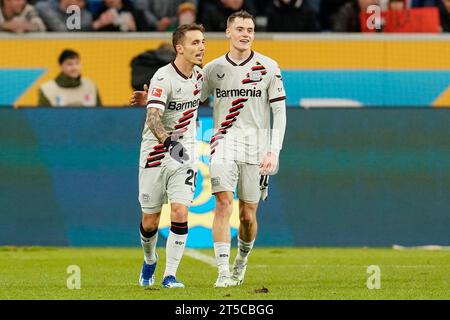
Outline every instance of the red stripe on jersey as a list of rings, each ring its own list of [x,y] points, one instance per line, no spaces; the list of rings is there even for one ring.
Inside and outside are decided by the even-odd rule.
[[[183,117],[178,120],[178,123],[181,123],[193,117],[194,115],[193,113],[189,113],[189,114]]]
[[[163,144],[159,144],[153,147],[155,150],[158,149],[164,148],[164,145]]]
[[[226,120],[229,120],[238,116],[240,113],[238,110],[237,112],[231,113],[226,116]]]
[[[186,121],[188,122],[181,123],[177,125],[175,125],[175,129],[179,129],[185,127],[190,124],[190,121]]]
[[[236,100],[235,99],[232,103],[232,106],[234,106],[241,103],[248,101],[248,99],[244,98],[240,98]]]
[[[232,124],[227,125],[229,126],[224,126],[220,129],[225,130],[225,134],[226,132],[226,130],[232,127]]]
[[[149,156],[153,156],[163,153],[167,152],[167,149],[165,148],[161,148],[149,153]]]
[[[215,149],[213,149],[210,151],[210,155],[213,155],[215,153]]]
[[[148,163],[146,164],[146,168],[156,167],[160,165],[161,165],[162,162],[161,161],[157,161],[157,162]]]
[[[147,158],[147,161],[150,162],[160,160],[161,160],[166,156],[163,154],[159,154],[161,155],[152,156]]]
[[[232,113],[243,108],[244,106],[244,104],[240,104],[238,105],[233,107],[229,109],[229,112]]]
[[[213,150],[219,143],[218,141],[217,141],[210,146]]]
[[[200,73],[198,73],[197,78],[198,81],[202,76],[202,74]]]
[[[223,128],[230,125],[235,121],[236,121],[236,118],[233,118],[233,119],[226,121],[225,121],[221,123],[221,127]]]
[[[183,111],[183,116],[185,116],[191,113],[192,113],[198,109],[196,108],[192,108],[194,109],[190,109],[184,112]]]
[[[261,79],[257,80],[245,79],[243,81],[242,79],[242,84],[255,83],[260,82],[263,80]]]
[[[210,141],[210,145],[211,144],[213,143],[217,140],[225,138],[221,135],[216,135],[212,137]]]
[[[259,65],[252,67],[251,70],[254,71],[261,70],[265,70],[265,67],[261,65]]]
[[[201,91],[197,89],[198,90],[194,90],[193,93],[193,95],[196,95]]]

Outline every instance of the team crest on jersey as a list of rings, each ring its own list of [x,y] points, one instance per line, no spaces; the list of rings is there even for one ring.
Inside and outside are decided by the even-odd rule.
[[[160,98],[162,96],[163,90],[163,89],[155,87],[156,88],[153,88],[151,92],[151,96],[158,97]]]
[[[262,75],[261,71],[251,71],[249,74],[249,79],[252,81],[258,82],[262,80]]]

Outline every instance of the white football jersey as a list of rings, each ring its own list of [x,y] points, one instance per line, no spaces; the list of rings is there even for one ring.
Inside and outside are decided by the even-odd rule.
[[[270,103],[285,100],[285,92],[280,69],[275,61],[259,53],[252,51],[248,59],[238,64],[232,60],[227,54],[216,59],[207,64],[203,70],[205,80],[203,84],[202,101],[212,95],[214,99],[214,128],[215,132],[222,135],[223,139],[212,139],[211,146],[211,159],[227,159],[253,164],[259,163],[266,152],[270,150],[271,133],[270,128],[270,116],[271,112]]]
[[[187,127],[188,129],[178,141],[186,148],[191,161],[195,161],[196,157],[196,128],[197,112],[200,102],[200,96],[203,80],[202,72],[200,67],[195,66],[192,73],[191,77],[186,77],[173,62],[157,70],[151,80],[148,92],[147,108],[154,107],[164,111],[161,121],[166,131],[170,134],[175,130]],[[154,135],[146,123],[145,124],[142,135],[140,163],[140,167],[154,167],[162,165],[166,165],[171,161],[176,161],[167,154],[167,151]]]

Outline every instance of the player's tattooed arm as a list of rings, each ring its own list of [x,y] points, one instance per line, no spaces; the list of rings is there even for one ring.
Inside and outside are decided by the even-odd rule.
[[[147,111],[146,123],[154,135],[158,140],[160,143],[164,143],[164,142],[169,136],[169,135],[164,128],[163,123],[162,125],[161,119],[163,115],[163,111],[159,109],[150,107]]]

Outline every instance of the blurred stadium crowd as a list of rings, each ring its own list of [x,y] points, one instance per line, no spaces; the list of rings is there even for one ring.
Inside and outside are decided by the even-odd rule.
[[[221,32],[225,30],[226,18],[230,13],[244,8],[255,16],[258,31],[273,32],[361,32],[361,12],[365,12],[369,5],[379,5],[383,11],[392,10],[403,11],[421,7],[435,7],[439,17],[438,30],[450,33],[450,0],[187,0],[27,0],[0,0],[0,31],[18,33],[52,31],[58,32],[73,31],[118,31],[123,32],[146,31],[173,31],[179,24],[195,22],[202,23],[209,32]],[[80,7],[80,27],[73,30],[68,26],[67,19],[74,11],[68,8],[73,5]]]

